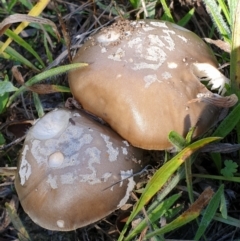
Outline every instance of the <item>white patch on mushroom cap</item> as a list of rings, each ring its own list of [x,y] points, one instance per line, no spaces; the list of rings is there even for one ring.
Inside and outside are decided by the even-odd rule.
[[[58,151],[57,151],[53,153],[49,156],[48,161],[49,167],[53,168],[60,167],[62,164],[64,160],[64,156],[62,152]]]
[[[164,45],[162,41],[158,38],[159,37],[154,35],[150,35],[148,36],[149,42],[148,46],[143,46],[143,43],[135,44],[134,49],[137,55],[146,60],[146,62],[133,63],[135,64],[132,68],[133,70],[150,69],[157,70],[165,61],[167,57],[167,55],[162,48]],[[149,61],[152,61],[156,63],[149,63]]]
[[[123,49],[119,48],[118,48],[116,52],[116,53],[109,55],[108,58],[113,60],[116,61],[121,61],[122,59],[125,55],[125,51]]]
[[[121,200],[117,206],[117,208],[119,208],[125,204],[128,200],[130,196],[130,194],[134,188],[135,184],[136,184],[134,180],[132,174],[133,176],[133,171],[132,169],[130,170],[124,171],[120,171],[121,175],[121,179],[124,180],[124,179],[128,178],[128,184],[127,189],[125,195]]]
[[[129,147],[130,146],[128,142],[125,140],[123,141],[121,142],[123,142],[125,146]]]
[[[165,45],[159,37],[158,35],[149,34],[148,37],[148,38],[150,41],[150,45],[153,45],[154,47],[154,45],[158,47],[164,47]]]
[[[167,79],[165,80],[172,78],[172,75],[168,72],[163,72],[161,75],[163,79]]]
[[[85,154],[86,154],[89,156],[87,169],[88,169],[92,172],[89,174],[81,174],[79,175],[80,179],[79,181],[82,182],[87,182],[92,185],[96,184],[97,183],[101,183],[101,180],[96,176],[97,172],[96,167],[95,169],[94,164],[100,164],[101,156],[101,151],[96,147],[90,147],[85,150]]]
[[[26,159],[26,154],[29,149],[29,146],[27,145],[25,145],[23,150],[22,153],[21,166],[20,164],[19,171],[20,181],[21,185],[24,185],[26,181],[27,181],[30,176],[32,172],[31,170],[31,166],[29,162]]]
[[[121,147],[123,155],[128,155],[128,151],[126,147]]]
[[[168,35],[162,35],[161,38],[162,38],[167,42],[169,46],[166,46],[167,49],[171,51],[175,50],[175,43],[172,37],[171,38],[171,34],[175,34],[175,32],[171,30],[164,30],[162,31]]]
[[[110,141],[110,137],[103,134],[100,134],[104,141],[105,141],[107,149],[108,149],[107,152],[109,155],[109,161],[111,162],[116,161],[118,156],[119,152],[118,148],[114,148],[113,145],[114,144]]]
[[[136,44],[138,44],[142,42],[142,39],[139,37],[133,39],[129,41],[128,42],[128,47],[132,48],[136,46]]]
[[[81,115],[80,114],[76,112],[76,113],[73,114],[73,117],[80,117]]]
[[[76,178],[76,177],[73,176],[73,173],[69,172],[69,173],[62,174],[60,178],[61,179],[61,183],[64,184],[73,184]]]
[[[59,220],[56,222],[58,227],[60,228],[64,228],[65,224],[66,223],[62,220]]]
[[[160,83],[161,81],[162,83],[162,81],[158,79],[156,74],[154,74],[150,75],[144,76],[144,80],[146,84],[145,83],[145,88],[148,88],[152,83],[156,82],[156,81]]]
[[[147,25],[148,26],[143,26],[143,28],[142,29],[147,32],[147,31],[151,31],[155,29],[156,28],[151,27]]]
[[[101,49],[101,53],[106,53],[107,51],[108,50],[104,47],[102,48]]]
[[[57,181],[57,176],[53,176],[50,174],[49,174],[46,182],[49,184],[52,189],[57,189],[58,188]]]
[[[104,173],[101,178],[103,181],[103,182],[107,182],[107,181],[112,175],[112,173],[110,172],[106,172],[108,173]]]
[[[101,44],[106,46],[116,41],[120,38],[120,33],[117,32],[113,30],[109,30],[111,31],[106,31],[108,32],[101,34],[103,35],[99,35],[97,38],[97,41]]]
[[[35,138],[41,140],[46,140],[54,137],[62,133],[66,128],[68,124],[70,116],[71,115],[69,111],[57,109],[47,114],[42,118],[34,125],[30,131],[31,135]]]
[[[166,24],[166,22],[161,22],[157,21],[155,22],[150,22],[151,25],[158,27],[164,28],[168,28]]]

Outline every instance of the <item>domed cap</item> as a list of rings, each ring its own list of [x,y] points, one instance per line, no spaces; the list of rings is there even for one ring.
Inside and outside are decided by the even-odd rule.
[[[126,203],[135,184],[132,175],[140,170],[143,166],[141,159],[142,155],[142,151],[130,145],[109,128],[98,123],[89,118],[85,113],[81,112],[71,111],[64,109],[57,109],[47,114],[34,125],[29,131],[26,138],[20,158],[15,182],[15,186],[22,206],[25,211],[35,223],[47,229],[64,231],[76,229],[94,222],[106,216]]]
[[[210,128],[219,116],[220,108],[203,101],[191,101],[201,96],[208,96],[213,94],[198,80],[203,77],[210,78],[214,88],[218,88],[220,92],[224,92],[224,86],[229,80],[222,75],[217,69],[217,62],[212,52],[204,42],[196,35],[188,30],[168,22],[152,20],[143,20],[139,21],[120,21],[90,37],[80,49],[76,55],[73,62],[80,62],[89,63],[87,67],[69,72],[69,82],[72,93],[75,99],[80,102],[84,109],[96,115],[104,120],[125,139],[129,141],[132,145],[146,149],[168,149],[172,147],[167,138],[171,129],[185,136],[190,127],[197,126],[194,136],[198,136]]]

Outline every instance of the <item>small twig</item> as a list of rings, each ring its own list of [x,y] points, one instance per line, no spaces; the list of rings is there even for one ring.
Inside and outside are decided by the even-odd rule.
[[[118,184],[119,183],[123,182],[125,180],[129,179],[129,178],[137,176],[143,174],[143,173],[149,171],[147,170],[149,167],[154,168],[150,165],[145,166],[141,171],[140,171],[129,176],[128,177],[118,181],[111,185],[103,189],[102,191],[104,191]]]
[[[17,144],[23,140],[25,139],[26,135],[23,136],[19,138],[18,138],[12,142],[5,145],[0,146],[0,150],[3,150],[8,148],[12,146],[13,145]]]

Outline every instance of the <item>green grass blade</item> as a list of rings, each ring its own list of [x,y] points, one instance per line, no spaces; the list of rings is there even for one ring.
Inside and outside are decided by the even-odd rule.
[[[211,200],[209,204],[204,212],[203,216],[196,234],[194,238],[194,240],[199,240],[205,232],[208,226],[213,219],[214,216],[219,206],[220,200],[221,200],[221,196],[223,193],[224,189],[224,185],[221,185],[218,190],[215,194]]]
[[[144,240],[150,240],[150,238],[155,236],[164,234],[173,230],[175,230],[180,227],[192,221],[198,217],[200,215],[201,211],[207,204],[211,198],[213,194],[213,192],[211,188],[208,188],[204,190],[204,191],[194,203],[190,206],[188,210],[187,210],[182,214],[176,218],[176,219],[159,229],[154,231],[154,232],[149,233],[145,236]]]
[[[166,0],[160,0],[160,2],[162,5],[164,11],[163,20],[166,20],[174,23],[174,20],[172,16],[171,11],[166,2]]]
[[[29,61],[25,58],[12,48],[9,46],[4,50],[11,59],[15,61],[18,61],[24,65],[25,65],[34,70],[38,72],[39,72],[39,69],[38,69]],[[0,54],[0,58],[5,58],[4,52],[3,54]],[[0,48],[2,47],[4,43],[0,41]]]
[[[185,176],[185,170],[184,166],[181,166],[177,171],[177,173],[171,177],[172,178],[168,181],[168,185],[165,185],[158,194],[156,198],[152,203],[148,209],[148,212],[150,212],[156,208],[159,203],[160,202],[176,187],[180,180],[182,180]]]
[[[155,173],[146,186],[146,187],[138,202],[137,203],[126,224],[120,235],[119,240],[120,241],[123,239],[123,236],[127,229],[128,224],[133,220],[133,219],[156,193],[156,192],[160,190],[167,181],[169,178],[178,168],[184,161],[196,151],[202,147],[214,141],[220,140],[220,138],[216,137],[208,137],[210,138],[205,138],[197,141],[188,146],[169,161],[165,164],[157,171]]]
[[[227,177],[216,175],[199,174],[193,174],[193,177],[197,177],[205,179],[211,179],[224,181],[233,182],[240,183],[240,177]]]
[[[190,20],[194,14],[195,10],[195,8],[192,8],[184,17],[177,22],[178,25],[184,27]]]
[[[36,58],[43,67],[45,67],[45,66],[41,58],[38,54],[26,41],[9,29],[7,29],[4,34],[11,38],[17,43],[24,48]]]
[[[191,157],[189,157],[189,159],[188,157],[184,163],[186,176],[186,179],[187,187],[190,203],[192,204],[194,202],[193,193],[192,178],[192,173],[191,162],[192,164],[191,159]]]
[[[230,25],[232,28],[233,29],[234,22],[236,10],[238,8],[237,6],[239,2],[238,0],[228,0],[228,4],[230,12]],[[239,16],[238,14],[237,16]]]
[[[74,63],[76,64],[71,64],[57,67],[49,70],[47,70],[33,77],[24,84],[27,86],[31,86],[31,85],[39,83],[41,81],[51,77],[65,73],[70,70],[87,66],[87,64],[81,63]],[[8,104],[7,102],[7,107],[9,107],[15,98],[19,96],[22,93],[28,89],[24,86],[22,86],[19,90],[14,93],[9,99]]]
[[[157,220],[169,210],[176,201],[180,198],[181,194],[176,194],[174,195],[160,203],[155,209],[150,212],[147,212],[149,221],[152,223],[153,223]],[[124,240],[125,241],[130,241],[148,225],[148,223],[146,219],[145,219],[141,221],[134,229]]]
[[[217,213],[216,215],[215,213],[214,220],[227,224],[228,225],[229,225],[239,228],[240,228],[240,220],[235,218],[229,217],[229,216],[226,218],[224,218],[220,215],[222,214]]]
[[[53,61],[52,53],[51,52],[48,46],[48,43],[46,35],[43,36],[44,40],[44,44],[45,50],[48,60],[49,63],[52,63]]]
[[[186,145],[186,141],[181,135],[174,131],[171,131],[169,134],[168,138],[169,140],[178,151],[181,151]]]
[[[8,94],[7,92],[1,95],[0,96],[0,114],[4,112],[9,96],[9,92]]]
[[[240,1],[238,1],[238,3],[236,7],[236,9],[233,15],[234,20],[232,34],[232,44],[231,49],[230,68],[230,78],[232,82],[232,93],[238,94],[237,95],[239,99],[240,97],[240,70],[239,66],[240,58],[240,17],[239,19],[240,11]]]
[[[240,103],[233,108],[233,109],[228,115],[219,125],[215,131],[214,130],[213,136],[226,137],[234,128],[239,121],[240,119]]]
[[[226,42],[230,42],[231,36],[231,32],[229,28],[223,18],[219,9],[219,7],[216,2],[216,0],[204,0],[204,1],[206,5],[209,10],[210,15],[212,18],[213,22]]]
[[[220,212],[221,212],[223,218],[227,219],[228,215],[227,207],[227,203],[226,198],[224,192],[223,192],[221,196],[220,208]]]
[[[34,104],[36,108],[38,115],[39,119],[40,118],[44,116],[44,112],[43,107],[42,105],[38,94],[33,92],[33,96]]]
[[[130,0],[130,2],[135,10],[136,9],[140,6],[141,1],[139,0]]]
[[[227,4],[226,6],[226,1],[224,0],[218,0],[219,5],[221,9],[224,14],[225,19],[226,18],[228,25],[232,26],[229,24],[231,24],[230,15],[230,9],[229,11]]]

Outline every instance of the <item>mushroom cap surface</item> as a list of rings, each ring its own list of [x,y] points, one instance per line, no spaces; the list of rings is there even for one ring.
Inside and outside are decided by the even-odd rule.
[[[142,159],[142,151],[131,146],[113,131],[109,128],[98,123],[88,117],[84,112],[76,111],[71,111],[64,109],[57,109],[48,113],[35,124],[29,131],[26,138],[20,158],[15,182],[15,186],[22,206],[25,211],[35,223],[47,229],[64,231],[73,230],[99,220],[106,216],[126,203],[135,184],[133,177],[131,175],[137,172],[143,167]],[[113,185],[117,182],[123,180],[123,181]]]
[[[168,135],[171,130],[176,131],[184,137],[191,127],[196,126],[195,138],[209,129],[218,117],[220,109],[207,103],[199,102],[190,103],[191,99],[196,99],[198,94],[206,95],[211,92],[201,83],[191,67],[193,63],[207,63],[217,68],[217,62],[212,52],[204,42],[193,32],[168,22],[153,20],[141,20],[139,21],[120,21],[90,37],[79,50],[74,58],[73,62],[80,62],[89,63],[87,67],[74,70],[69,72],[69,83],[71,91],[74,97],[88,112],[92,113],[106,121],[109,125],[125,139],[135,146],[147,149],[157,150],[170,149],[172,146],[168,140]]]

